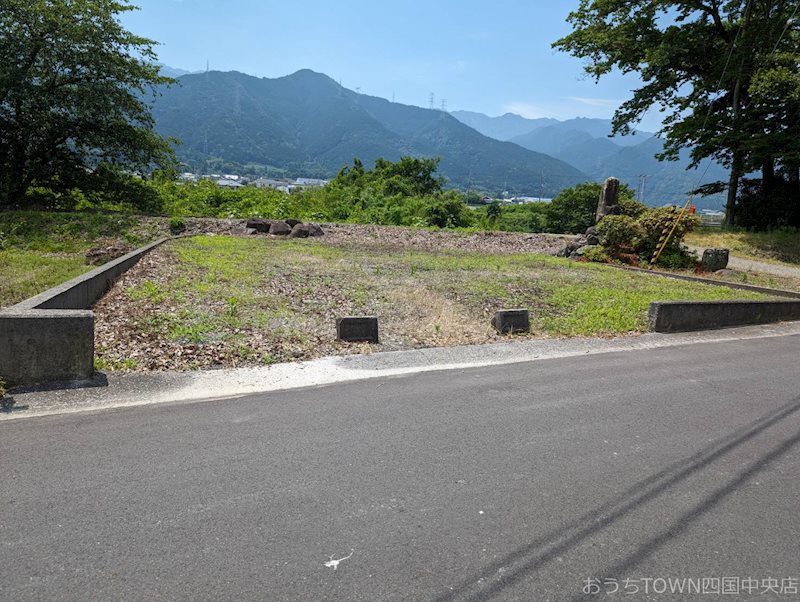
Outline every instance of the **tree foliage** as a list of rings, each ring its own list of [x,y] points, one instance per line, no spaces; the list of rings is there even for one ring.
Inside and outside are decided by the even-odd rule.
[[[170,145],[154,132],[148,99],[160,85],[172,83],[171,79],[160,76],[152,41],[129,32],[119,22],[117,15],[135,9],[127,0],[1,0],[0,5],[0,181],[0,204],[25,205],[26,194],[33,186],[46,188],[57,194],[75,188],[85,191],[119,184],[134,173],[147,173],[155,166],[168,166],[172,158]]]
[[[547,231],[557,233],[584,233],[586,229],[595,224],[597,209],[602,188],[602,184],[589,182],[562,191],[554,198],[546,209],[547,223]],[[620,200],[632,201],[634,194],[633,190],[625,184],[621,184],[619,194]]]
[[[728,187],[728,220],[734,219],[736,195],[740,178],[753,169],[762,169],[767,182],[776,168],[785,171],[788,178],[797,180],[800,133],[798,129],[799,53],[795,0],[581,0],[579,8],[568,16],[574,32],[554,43],[555,47],[587,60],[586,72],[597,79],[615,70],[638,74],[643,83],[616,111],[613,124],[615,132],[629,132],[653,106],[666,113],[662,133],[667,144],[663,158],[675,158],[681,148],[691,148],[694,165],[706,158],[714,158],[732,170]]]

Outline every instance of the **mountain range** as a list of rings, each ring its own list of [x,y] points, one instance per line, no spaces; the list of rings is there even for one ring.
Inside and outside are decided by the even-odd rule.
[[[454,111],[452,115],[485,135],[514,143],[530,150],[547,154],[570,164],[589,176],[591,180],[600,181],[614,175],[642,195],[648,204],[685,203],[688,192],[703,184],[729,178],[727,171],[717,163],[705,161],[699,169],[687,170],[690,160],[687,152],[682,152],[679,161],[658,161],[655,156],[664,150],[663,141],[650,132],[639,131],[632,135],[611,137],[611,120],[580,118],[563,121],[551,119],[528,119],[512,114],[494,117],[468,111]],[[722,194],[706,197],[697,197],[692,202],[701,208],[720,208],[725,204]],[[640,187],[642,176],[646,176],[643,191]]]
[[[162,73],[178,78],[180,84],[162,89],[153,106],[158,133],[179,139],[178,156],[193,172],[230,171],[251,175],[331,177],[358,156],[367,166],[380,157],[395,161],[402,156],[441,157],[440,170],[448,186],[483,192],[552,197],[564,188],[586,181],[600,181],[614,175],[638,192],[643,192],[645,201],[653,205],[685,202],[687,192],[704,183],[727,179],[726,169],[714,163],[704,163],[701,170],[685,170],[689,163],[687,152],[676,162],[658,161],[654,156],[663,150],[663,141],[644,130],[628,136],[611,136],[610,120],[579,118],[562,121],[550,118],[529,119],[510,113],[497,117],[466,111],[445,112],[397,103],[348,90],[324,74],[304,70],[276,79],[259,78],[236,72],[193,73],[162,66]],[[700,208],[720,208],[725,200],[720,195],[695,199]],[[644,189],[639,188],[644,175]]]
[[[180,75],[178,85],[163,89],[153,104],[153,113],[159,133],[179,139],[178,157],[194,170],[203,171],[210,166],[242,172],[331,177],[357,157],[370,164],[379,157],[397,161],[402,155],[441,157],[440,170],[449,186],[493,192],[508,191],[513,194],[540,194],[553,197],[561,189],[588,180],[589,176],[570,164],[546,154],[484,135],[445,112],[390,102],[384,99],[357,93],[344,88],[326,75],[307,70],[302,70],[289,76],[273,79],[254,77],[237,72],[213,72]]]

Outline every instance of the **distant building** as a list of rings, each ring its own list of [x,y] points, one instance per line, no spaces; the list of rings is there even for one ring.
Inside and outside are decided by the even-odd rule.
[[[322,187],[326,186],[329,182],[328,180],[313,178],[296,178],[296,185],[304,187]]]
[[[236,181],[229,179],[223,179],[225,178],[216,180],[216,185],[222,188],[226,188],[233,189],[242,188],[243,186],[242,184]]]
[[[277,180],[265,178],[260,178],[253,181],[253,185],[258,188],[268,188],[279,189],[288,185],[288,182],[286,181]]]

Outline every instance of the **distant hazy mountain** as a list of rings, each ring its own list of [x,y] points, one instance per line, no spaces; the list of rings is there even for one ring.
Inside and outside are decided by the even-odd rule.
[[[676,162],[658,161],[654,156],[663,150],[663,142],[648,132],[638,132],[634,135],[609,138],[611,121],[600,119],[579,118],[543,125],[537,120],[527,120],[533,129],[522,135],[512,137],[510,141],[531,150],[547,154],[566,162],[590,176],[592,180],[600,181],[611,176],[618,177],[638,192],[641,176],[646,174],[645,201],[654,205],[686,202],[686,193],[701,184],[727,179],[727,171],[716,163],[703,164],[701,170],[685,170],[689,163],[688,153],[683,153],[681,160]],[[720,208],[725,202],[721,194],[709,197],[699,197],[693,202],[703,208]],[[486,118],[500,120],[494,123],[507,122],[504,116],[500,118]],[[473,123],[480,123],[479,119],[472,117]]]
[[[202,170],[208,161],[235,167],[253,166],[274,168],[291,174],[332,176],[357,156],[368,164],[380,156],[394,161],[405,155],[441,157],[440,172],[455,186],[525,194],[539,192],[543,175],[546,195],[556,194],[560,189],[586,180],[588,176],[572,166],[552,157],[482,135],[445,112],[398,104],[346,90],[326,75],[305,70],[277,79],[258,78],[235,72],[214,72],[181,76],[179,85],[165,90],[155,103],[153,112],[159,133],[181,139],[178,156],[197,170]]]
[[[556,119],[545,118],[539,119],[528,119],[512,113],[507,113],[498,117],[490,117],[484,114],[470,111],[454,111],[450,113],[457,119],[481,133],[492,138],[503,141],[507,141],[517,136],[526,134],[538,128],[559,123]]]
[[[158,65],[160,68],[160,74],[167,77],[178,78],[184,75],[188,75],[194,72],[190,71],[173,67],[159,63]]]

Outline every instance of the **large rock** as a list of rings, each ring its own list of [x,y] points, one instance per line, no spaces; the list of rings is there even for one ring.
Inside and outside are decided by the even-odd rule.
[[[293,219],[285,219],[287,220],[283,220],[292,228],[293,228],[299,224],[303,223],[302,222],[301,220]]]
[[[592,227],[588,228],[585,234],[586,244],[589,245],[598,245],[602,243],[600,235],[599,235],[595,226],[590,226]]]
[[[310,229],[308,225],[301,223],[297,223],[292,229],[290,234],[290,238],[308,238],[310,235]]]
[[[259,219],[251,219],[247,221],[246,226],[247,229],[251,229],[261,233],[268,233],[270,230],[271,223],[269,220]]]
[[[729,250],[721,248],[711,248],[704,251],[701,262],[703,271],[708,272],[715,272],[727,268],[729,260]]]
[[[600,222],[602,218],[608,215],[613,215],[619,213],[619,206],[618,206],[620,182],[617,178],[611,177],[606,180],[603,186],[600,197],[596,214],[596,222]]]
[[[320,226],[316,224],[311,223],[306,225],[309,227],[309,232],[310,236],[315,237],[323,236],[324,232]]]
[[[280,236],[286,236],[291,235],[292,229],[286,222],[282,221],[273,221],[270,226],[269,233],[273,235]]]

